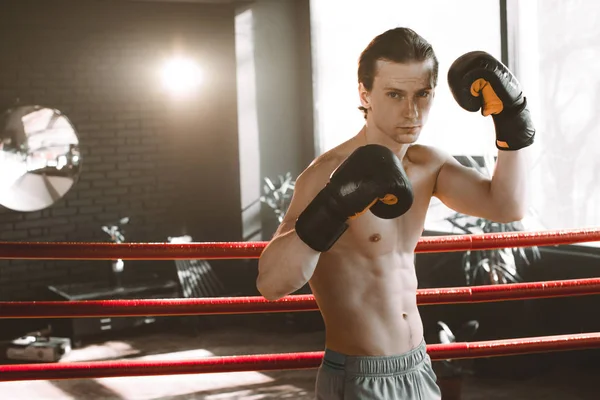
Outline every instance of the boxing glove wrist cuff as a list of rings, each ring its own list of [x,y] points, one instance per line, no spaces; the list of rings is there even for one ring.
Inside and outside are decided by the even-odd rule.
[[[295,232],[301,240],[314,250],[320,252],[324,252],[330,249],[346,230],[348,227],[346,220],[348,219],[338,214],[335,202],[326,187],[319,193],[300,215],[297,220],[295,226]]]
[[[515,151],[529,146],[534,143],[535,130],[527,105],[526,98],[523,98],[523,102],[514,108],[505,110],[498,114],[493,115],[493,117],[496,133],[496,147],[500,150]]]

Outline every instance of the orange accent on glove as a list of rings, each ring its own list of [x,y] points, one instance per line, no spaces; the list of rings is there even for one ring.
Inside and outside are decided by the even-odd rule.
[[[473,82],[471,86],[471,94],[476,97],[479,97],[480,93],[482,94],[483,98],[483,109],[482,113],[484,116],[488,116],[492,114],[499,114],[503,109],[503,104],[488,81],[482,78],[480,78]]]
[[[393,205],[397,203],[398,202],[398,198],[394,195],[390,194],[386,194],[383,198],[376,199],[371,202],[365,209],[358,213],[357,213],[349,218],[351,220],[355,219],[362,215],[366,212],[378,201],[380,201],[387,205]]]

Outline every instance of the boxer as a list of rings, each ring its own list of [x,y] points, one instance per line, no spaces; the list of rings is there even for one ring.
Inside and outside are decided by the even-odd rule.
[[[430,199],[434,196],[458,212],[499,222],[521,220],[526,208],[527,169],[525,149],[533,143],[535,132],[523,93],[516,78],[501,62],[485,52],[470,52],[457,59],[448,72],[449,87],[457,103],[466,110],[493,117],[498,153],[496,168],[490,180],[473,169],[462,166],[451,156],[438,149],[416,143],[432,107],[438,76],[438,61],[431,45],[410,28],[395,28],[375,37],[361,54],[358,67],[358,93],[365,119],[364,127],[353,137],[315,159],[297,179],[293,198],[283,221],[260,257],[257,288],[266,299],[274,301],[294,292],[309,283],[324,320],[326,331],[325,356],[317,374],[316,399],[440,399],[441,395],[423,337],[423,327],[416,301],[417,282],[414,263],[414,250],[422,233]],[[445,134],[450,135],[462,127],[453,126]]]

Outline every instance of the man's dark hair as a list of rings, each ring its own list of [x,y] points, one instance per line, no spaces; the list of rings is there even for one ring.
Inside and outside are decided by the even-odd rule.
[[[434,88],[437,84],[439,64],[433,48],[430,43],[410,28],[399,27],[387,31],[375,37],[363,51],[360,55],[358,69],[358,82],[363,84],[368,91],[372,90],[374,80],[377,70],[377,61],[381,60],[399,63],[422,62],[431,59],[433,62],[432,77],[432,81]],[[363,107],[358,108],[364,112],[366,118],[367,110]]]

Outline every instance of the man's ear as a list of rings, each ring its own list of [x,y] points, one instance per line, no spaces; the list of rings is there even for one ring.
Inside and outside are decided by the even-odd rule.
[[[363,108],[370,109],[370,93],[365,87],[361,81],[358,88],[360,101]]]

